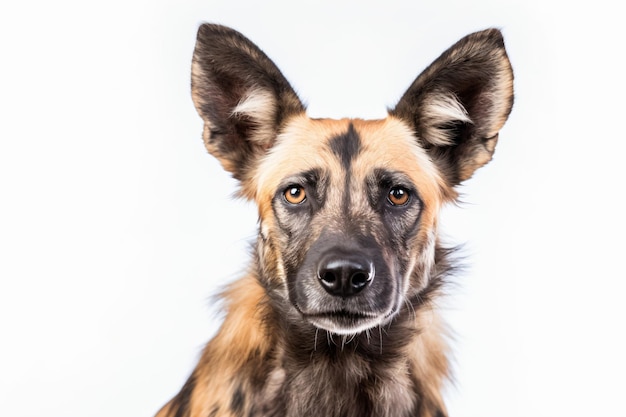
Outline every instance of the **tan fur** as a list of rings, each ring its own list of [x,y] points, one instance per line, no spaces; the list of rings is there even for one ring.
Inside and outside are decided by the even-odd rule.
[[[206,417],[216,407],[223,411],[216,415],[225,417],[230,416],[229,407],[230,400],[233,395],[233,384],[225,384],[224,381],[237,381],[240,370],[254,355],[264,355],[273,345],[272,335],[267,332],[263,319],[266,294],[256,278],[251,274],[231,284],[223,294],[227,315],[217,335],[206,346],[196,369],[197,386],[192,397],[191,417]],[[156,417],[164,417],[172,415],[167,404]]]
[[[437,311],[432,310],[416,318],[419,328],[425,329],[415,341],[412,347],[412,352],[408,355],[411,359],[411,363],[415,374],[423,377],[422,380],[427,382],[422,387],[427,394],[427,401],[432,401],[435,406],[445,413],[446,408],[441,393],[444,385],[450,375],[450,369],[448,359],[449,348],[443,337],[448,333]]]

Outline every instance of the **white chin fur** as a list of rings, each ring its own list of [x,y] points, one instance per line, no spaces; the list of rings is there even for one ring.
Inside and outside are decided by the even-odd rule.
[[[309,318],[309,321],[315,326],[321,329],[337,335],[352,336],[362,332],[376,327],[387,322],[385,317],[375,316],[377,317],[365,318],[361,319],[353,325],[349,326],[343,326],[337,323],[337,321],[330,318],[320,317]]]

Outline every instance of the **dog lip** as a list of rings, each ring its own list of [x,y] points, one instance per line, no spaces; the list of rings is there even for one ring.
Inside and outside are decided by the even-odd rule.
[[[306,314],[304,316],[311,317],[317,317],[330,318],[337,317],[341,318],[362,319],[369,319],[377,317],[378,315],[373,313],[355,312],[344,309],[339,310],[326,311]]]
[[[345,310],[332,311],[305,315],[305,317],[310,323],[319,328],[335,334],[346,335],[354,335],[381,324],[383,318],[377,314],[367,314],[360,312],[352,312]]]

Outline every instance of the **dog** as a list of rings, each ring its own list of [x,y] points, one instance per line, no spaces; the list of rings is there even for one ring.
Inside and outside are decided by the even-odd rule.
[[[436,302],[455,267],[450,250],[441,243],[437,233],[440,208],[458,199],[455,187],[492,159],[499,133],[513,106],[513,73],[500,30],[490,29],[465,36],[427,67],[413,82],[384,120],[308,118],[303,104],[278,68],[256,45],[234,29],[214,24],[201,24],[192,61],[192,99],[204,123],[203,138],[206,148],[240,184],[240,195],[258,203],[259,231],[248,273],[223,291],[226,315],[218,334],[207,344],[197,366],[178,394],[158,412],[157,417],[289,417],[448,416],[441,392],[450,375],[446,329],[436,312]]]

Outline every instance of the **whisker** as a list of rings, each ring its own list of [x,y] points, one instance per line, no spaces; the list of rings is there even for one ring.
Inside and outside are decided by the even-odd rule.
[[[417,318],[416,312],[414,307],[413,305],[408,298],[409,297],[404,297],[404,302],[407,307],[407,309],[414,320]],[[417,296],[418,300],[420,297],[418,294]],[[421,299],[420,302],[421,304]]]
[[[332,333],[327,331],[327,333],[326,331],[327,337],[328,345],[331,346],[331,344],[337,346],[333,338],[333,334]]]

